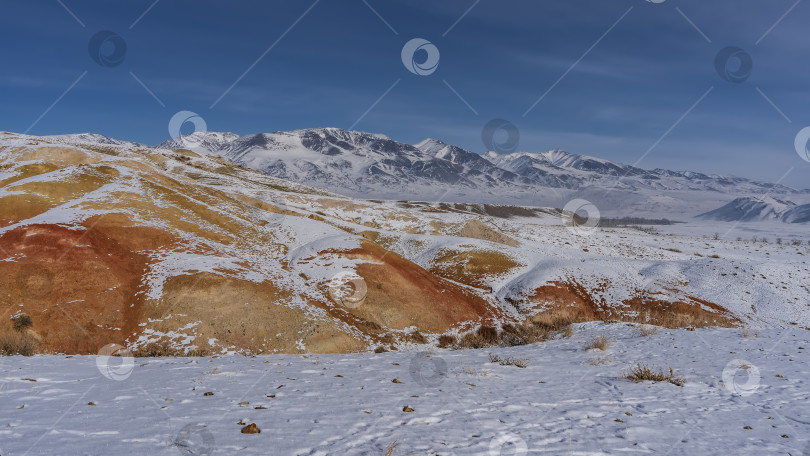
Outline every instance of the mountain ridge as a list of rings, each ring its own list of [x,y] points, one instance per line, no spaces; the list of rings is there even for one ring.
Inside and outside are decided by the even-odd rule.
[[[608,215],[658,216],[675,213],[682,217],[692,217],[715,209],[736,198],[769,194],[782,198],[810,199],[810,191],[739,177],[708,174],[695,171],[675,171],[658,168],[649,170],[596,157],[571,153],[558,149],[542,152],[487,153],[479,154],[431,137],[413,145],[394,140],[386,135],[325,127],[243,135],[227,132],[198,132],[165,141],[155,147],[161,149],[187,149],[215,156],[275,177],[321,188],[352,197],[399,200],[418,200],[562,207],[571,199],[580,198],[590,200]],[[118,141],[98,135],[79,134],[53,137],[67,142],[98,141]]]

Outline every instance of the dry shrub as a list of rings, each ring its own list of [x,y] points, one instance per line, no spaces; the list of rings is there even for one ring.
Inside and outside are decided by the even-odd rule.
[[[136,348],[132,352],[134,357],[199,357],[210,356],[210,350],[203,348],[197,348],[187,351],[185,348],[172,346],[168,340],[162,340],[157,342],[152,342],[144,346]]]
[[[439,348],[445,348],[455,346],[457,343],[457,339],[455,336],[449,335],[442,335],[439,337],[438,344]]]
[[[386,451],[384,456],[393,456],[394,452],[398,446],[397,443],[397,441],[393,441],[388,447]]]
[[[22,315],[17,316],[12,319],[13,325],[14,330],[18,331],[22,331],[30,328],[34,325],[31,317],[25,314],[20,314]]]
[[[521,359],[511,357],[503,358],[497,355],[489,354],[490,362],[499,364],[503,366],[513,366],[521,368],[525,368],[529,366],[529,361],[527,358]]]
[[[648,381],[659,382],[668,382],[678,386],[683,386],[686,382],[685,378],[675,376],[672,368],[666,373],[663,371],[654,371],[648,366],[642,363],[638,363],[632,367],[628,373],[623,374],[623,378],[636,382]]]
[[[493,327],[483,325],[477,329],[477,334],[486,344],[496,344],[499,338],[498,335],[498,330]]]
[[[597,349],[604,351],[610,345],[612,341],[608,337],[607,335],[603,334],[593,338],[588,342],[586,343],[585,348],[586,350]]]
[[[589,359],[589,364],[592,366],[606,365],[610,365],[614,363],[613,359],[609,357],[597,357],[590,360]]]
[[[521,325],[516,325],[507,324],[503,326],[503,330],[500,336],[501,344],[507,346],[515,346],[526,345],[550,339],[552,331],[550,329],[528,322]]]
[[[8,332],[0,336],[0,355],[7,356],[21,355],[24,356],[31,356],[35,354],[39,346],[38,340],[34,337],[26,332],[19,331],[17,332]]]
[[[637,329],[639,333],[642,337],[645,337],[653,335],[657,333],[659,329],[657,326],[649,325],[642,325],[637,328]]]
[[[559,331],[564,329],[572,324],[589,320],[574,308],[568,307],[556,307],[542,312],[533,317],[533,321],[538,325],[554,331]]]
[[[476,333],[467,333],[461,337],[457,345],[453,348],[462,349],[464,348],[469,349],[475,349],[484,348],[490,346],[485,340]]]
[[[418,344],[426,344],[428,341],[426,337],[417,330],[407,335],[408,342],[409,341]]]
[[[520,346],[545,341],[557,336],[570,337],[573,332],[571,325],[573,320],[571,313],[564,311],[552,311],[541,314],[520,324],[504,324],[501,331],[489,326],[481,326],[477,331],[465,334],[456,342],[450,345],[451,340],[446,339],[447,345],[457,349],[475,349],[498,346]]]

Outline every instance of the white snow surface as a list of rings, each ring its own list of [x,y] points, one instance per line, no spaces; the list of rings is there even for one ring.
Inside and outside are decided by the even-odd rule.
[[[368,354],[149,359],[47,356],[0,358],[0,455],[98,455],[121,454],[179,455],[382,455],[391,442],[399,442],[395,455],[626,455],[630,454],[707,455],[803,455],[810,446],[810,332],[795,327],[744,334],[738,329],[661,330],[644,338],[633,325],[590,323],[576,325],[573,336],[528,346],[461,351],[432,350]],[[684,377],[686,385],[629,381],[621,375],[638,362]],[[488,354],[529,360],[526,369],[491,363]],[[591,337],[604,334],[612,340],[606,351],[584,349]],[[254,435],[240,434],[241,427],[254,422],[263,432]],[[121,374],[110,379],[100,373],[107,368]]]

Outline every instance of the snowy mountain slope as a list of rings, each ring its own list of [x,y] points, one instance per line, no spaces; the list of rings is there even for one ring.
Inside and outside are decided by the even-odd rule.
[[[597,229],[585,236],[566,224],[559,210],[497,205],[365,200],[341,196],[237,166],[221,158],[186,150],[153,149],[93,142],[68,146],[63,140],[2,133],[0,143],[0,286],[9,293],[0,297],[0,313],[34,315],[34,329],[49,352],[94,353],[103,344],[115,342],[139,349],[162,342],[174,349],[255,352],[346,352],[381,346],[397,348],[416,330],[433,340],[441,334],[464,334],[480,325],[525,321],[558,306],[575,307],[583,321],[612,319],[653,322],[676,327],[743,324],[758,327],[810,325],[810,273],[806,264],[806,238],[798,246],[710,240],[688,233],[676,236],[643,233],[629,228]],[[320,151],[317,139],[300,134],[241,138],[260,145],[286,143],[297,153],[304,140]],[[367,143],[391,143],[383,136],[349,137],[357,150]],[[417,157],[425,153],[413,147],[402,152]],[[10,327],[10,320],[0,319],[0,331]],[[683,321],[669,321],[672,315],[683,315]]]
[[[798,205],[790,201],[785,201],[769,197],[745,197],[736,199],[730,203],[715,210],[699,215],[698,218],[708,220],[749,222],[754,221],[781,221],[787,223],[803,223],[810,222],[810,205]]]
[[[607,215],[659,216],[677,214],[682,220],[717,207],[740,195],[771,194],[780,197],[790,196],[810,201],[810,193],[779,185],[753,181],[748,179],[664,170],[647,170],[602,159],[555,150],[541,153],[477,154],[430,138],[413,146],[395,141],[383,135],[349,131],[332,128],[311,129],[241,136],[218,133],[196,133],[165,142],[156,147],[170,149],[185,148],[221,157],[233,162],[277,177],[331,190],[348,196],[403,200],[444,201],[562,207],[571,199],[585,196]]]

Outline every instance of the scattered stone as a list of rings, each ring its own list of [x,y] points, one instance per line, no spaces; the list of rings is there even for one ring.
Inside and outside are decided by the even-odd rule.
[[[257,410],[264,410],[268,408],[264,406],[263,406],[255,406],[254,409]]]
[[[248,401],[244,401],[242,402],[241,402],[237,405],[242,406],[249,405],[249,402]]]
[[[270,398],[274,398],[277,396],[274,394],[268,394],[270,395],[266,395],[266,397]]]
[[[86,405],[91,406],[96,406],[96,403],[92,402],[88,402],[88,404]]]
[[[36,379],[28,378],[23,378],[20,380],[32,382],[37,382],[37,380]]]
[[[409,413],[414,412],[414,409],[410,408],[409,406],[405,406],[403,409],[403,412]]]
[[[396,379],[393,379],[392,383],[401,384],[402,382],[395,378]]]
[[[624,421],[620,419],[618,419],[618,418],[613,421],[620,423],[624,423]]]
[[[752,430],[752,427],[750,426],[746,426],[742,429],[748,430]]]
[[[242,428],[241,433],[244,434],[257,434],[261,433],[261,431],[255,423],[246,426]]]
[[[339,374],[334,376],[338,378],[343,378],[343,376]]]
[[[207,396],[212,396],[215,394],[212,392],[206,392],[202,395]]]

